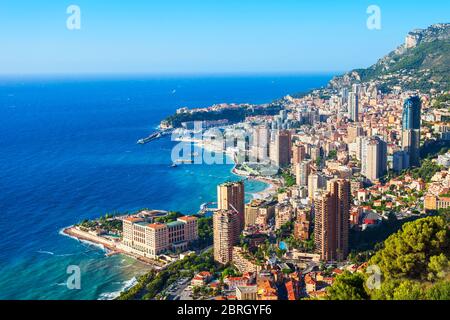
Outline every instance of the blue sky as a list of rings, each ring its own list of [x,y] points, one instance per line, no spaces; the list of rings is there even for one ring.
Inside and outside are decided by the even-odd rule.
[[[306,0],[87,0],[56,1],[52,0],[0,0],[0,74],[91,73],[214,73],[294,72],[333,72],[368,66],[403,42],[406,33],[415,28],[423,28],[437,22],[449,22],[450,0],[409,1],[403,0],[333,0],[320,1]],[[67,7],[73,3],[81,8],[81,30],[71,30],[66,29]],[[367,7],[374,4],[381,8],[381,30],[370,30],[366,28]]]

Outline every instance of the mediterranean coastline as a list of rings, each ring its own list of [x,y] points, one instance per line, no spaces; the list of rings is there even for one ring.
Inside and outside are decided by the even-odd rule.
[[[60,80],[42,79],[4,82],[0,90],[1,103],[7,107],[1,109],[1,135],[10,143],[0,146],[5,157],[0,160],[1,184],[9,187],[0,196],[5,219],[15,224],[1,224],[0,228],[6,240],[1,243],[0,282],[3,287],[0,299],[110,299],[148,270],[148,266],[126,255],[106,255],[109,248],[93,245],[85,241],[78,241],[61,235],[60,230],[86,219],[96,219],[108,213],[132,212],[147,207],[169,210],[176,210],[189,214],[197,212],[201,203],[215,201],[217,184],[240,178],[231,173],[232,165],[170,167],[170,151],[174,143],[164,138],[145,146],[136,145],[136,139],[147,135],[166,116],[180,106],[197,107],[227,101],[263,103],[296,91],[304,91],[327,84],[332,75],[307,75],[289,76],[267,75],[261,76],[162,79],[134,80],[114,79]],[[68,290],[65,285],[68,277],[66,270],[69,265],[79,265],[83,274],[81,290]],[[246,190],[247,202],[265,191],[266,185],[248,179]],[[26,237],[23,229],[29,230]]]

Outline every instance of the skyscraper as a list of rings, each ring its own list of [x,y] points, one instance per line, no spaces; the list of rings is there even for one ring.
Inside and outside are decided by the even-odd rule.
[[[291,135],[289,131],[285,130],[279,130],[281,131],[276,131],[274,136],[274,140],[271,144],[270,149],[270,158],[275,165],[279,167],[285,167],[290,164],[292,144],[291,141]]]
[[[213,213],[213,240],[214,260],[220,263],[225,264],[229,263],[232,259],[232,255],[233,247],[239,240],[240,228],[240,220],[238,214],[233,210],[219,210]]]
[[[414,96],[405,100],[403,108],[402,119],[402,126],[403,130],[408,130],[413,129],[420,130],[420,125],[421,105],[421,101],[418,96]]]
[[[308,196],[311,200],[312,199],[314,198],[314,194],[320,189],[326,188],[325,187],[326,183],[326,179],[323,173],[321,172],[317,172],[309,175],[308,180]]]
[[[345,259],[348,253],[349,216],[350,214],[350,185],[349,181],[342,179],[334,179],[329,181],[327,191],[319,191],[314,200],[315,222],[314,238],[317,252],[321,255],[321,260],[328,261],[341,260]]]
[[[311,171],[311,165],[312,161],[310,160],[305,160],[300,163],[296,165],[295,170],[296,180],[296,184],[299,186],[307,186],[308,184],[308,178]]]
[[[294,166],[300,163],[304,160],[305,160],[306,154],[306,149],[304,145],[298,142],[294,144],[292,148],[292,162]]]
[[[334,250],[335,243],[333,240],[335,236],[333,227],[334,219],[334,203],[330,193],[322,190],[316,194],[314,201],[315,222],[314,229],[314,237],[316,252],[320,255],[322,260],[328,261],[333,260],[335,249]]]
[[[335,210],[335,215],[336,253],[337,259],[341,260],[345,259],[348,253],[349,225],[350,212],[351,198],[350,199],[351,193],[350,181],[343,179],[334,179],[328,182],[328,189],[330,193],[335,204],[334,206]]]
[[[397,151],[393,153],[393,161],[392,168],[394,172],[398,173],[405,169],[409,167],[409,156],[407,152],[402,150],[403,151]]]
[[[420,166],[420,129],[421,101],[418,96],[414,96],[405,100],[403,108],[402,119],[402,145],[403,149],[407,154],[409,158],[409,166]]]
[[[239,230],[242,230],[244,226],[245,215],[244,184],[242,180],[238,182],[229,182],[219,185],[217,189],[218,197],[218,209],[223,210],[231,210],[235,211],[238,215],[239,219]]]
[[[386,174],[387,166],[387,145],[378,135],[373,137],[363,139],[361,147],[361,172],[369,181],[374,181]]]
[[[255,162],[266,162],[269,158],[269,150],[270,134],[268,126],[265,124],[258,126],[253,129],[252,139],[251,154]]]
[[[348,102],[349,106],[348,110],[350,117],[351,120],[355,122],[358,122],[359,116],[359,101],[358,94],[354,92],[350,92],[349,95],[349,100]]]

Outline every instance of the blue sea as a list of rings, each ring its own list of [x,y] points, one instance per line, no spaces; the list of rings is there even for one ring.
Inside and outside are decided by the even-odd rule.
[[[148,267],[128,257],[120,255],[106,257],[103,249],[60,235],[61,229],[87,218],[95,218],[107,213],[133,211],[142,208],[174,210],[189,214],[196,213],[202,203],[215,200],[217,184],[233,179],[240,179],[230,172],[232,165],[185,165],[170,169],[171,150],[175,143],[168,137],[143,145],[137,145],[136,141],[152,132],[162,119],[180,107],[203,107],[222,102],[251,103],[264,103],[288,94],[299,92],[325,85],[332,75],[315,75],[164,76],[96,77],[48,77],[4,78],[0,80],[0,299],[111,299],[126,287],[132,284],[135,277],[145,272]],[[81,288],[73,290],[67,288],[67,266],[78,265],[81,271]],[[259,182],[246,182],[247,201],[251,199],[253,193],[263,190],[266,186]]]

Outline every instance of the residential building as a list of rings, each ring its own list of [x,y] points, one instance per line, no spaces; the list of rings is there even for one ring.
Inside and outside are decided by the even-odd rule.
[[[381,138],[377,136],[372,137],[363,139],[361,154],[361,173],[369,180],[373,182],[377,180],[381,177],[386,174],[387,168],[387,144]]]
[[[239,230],[243,229],[245,222],[245,203],[244,196],[245,198],[244,188],[244,184],[242,180],[237,182],[229,182],[222,184],[217,187],[218,209],[223,210],[231,210],[235,211],[238,215],[239,221]]]
[[[232,261],[233,246],[236,245],[239,239],[240,229],[240,221],[238,213],[233,210],[222,210],[224,209],[214,212],[213,217],[213,234],[214,260],[220,263],[226,264]]]

